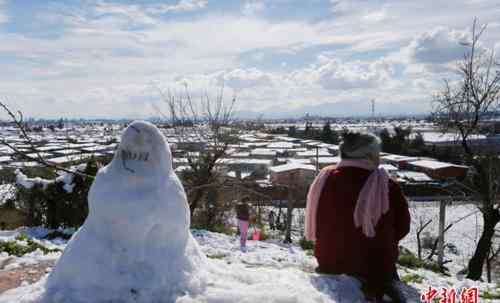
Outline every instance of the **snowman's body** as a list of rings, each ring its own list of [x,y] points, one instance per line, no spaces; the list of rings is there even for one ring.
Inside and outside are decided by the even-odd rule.
[[[99,171],[89,193],[89,215],[84,224],[71,240],[47,281],[47,296],[50,301],[73,302],[85,302],[85,296],[92,292],[93,303],[97,299],[103,302],[171,302],[172,298],[194,289],[200,289],[203,283],[203,264],[205,259],[189,230],[190,219],[188,206],[183,187],[172,169],[171,154],[165,139],[156,127],[146,122],[135,122],[124,131],[122,140],[113,160],[110,164]]]

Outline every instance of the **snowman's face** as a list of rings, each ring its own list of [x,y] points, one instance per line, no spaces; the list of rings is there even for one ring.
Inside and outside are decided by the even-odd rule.
[[[165,139],[158,129],[152,124],[145,122],[134,122],[127,128],[122,136],[121,142],[115,158],[120,161],[125,169],[130,172],[135,172],[137,168],[144,166],[143,168],[149,167],[149,169],[168,169],[171,165],[171,153]]]
[[[153,151],[155,141],[152,133],[149,129],[135,125],[131,125],[125,132],[122,137],[122,142],[120,145],[119,153],[121,158],[126,161],[132,160],[141,161],[148,161],[150,158]]]

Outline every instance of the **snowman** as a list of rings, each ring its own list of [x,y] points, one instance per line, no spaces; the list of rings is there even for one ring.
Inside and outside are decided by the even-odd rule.
[[[180,296],[201,291],[204,286],[204,275],[203,271],[206,259],[189,231],[190,215],[185,192],[172,167],[172,157],[166,138],[152,123],[137,121],[129,125],[123,133],[120,144],[111,163],[99,171],[92,185],[88,196],[89,214],[85,222],[68,244],[63,254],[47,280],[46,302],[171,302]]]

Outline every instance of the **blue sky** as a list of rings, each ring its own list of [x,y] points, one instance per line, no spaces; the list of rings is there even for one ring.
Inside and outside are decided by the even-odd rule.
[[[295,114],[313,110],[335,116],[335,104],[352,104],[353,114],[358,114],[362,105],[375,98],[381,109],[402,113],[425,112],[429,110],[432,97],[442,86],[444,78],[453,78],[456,61],[461,58],[465,49],[459,42],[469,40],[470,27],[474,17],[489,25],[481,45],[486,50],[500,50],[500,2],[496,0],[389,0],[385,1],[367,0],[277,0],[219,1],[215,0],[147,1],[90,0],[80,1],[0,0],[0,97],[12,107],[34,117],[86,117],[137,118],[157,115],[157,108],[167,109],[157,89],[169,90],[180,95],[186,83],[193,96],[216,93],[219,86],[223,84],[226,96],[237,96],[237,110],[270,116],[291,113]]]

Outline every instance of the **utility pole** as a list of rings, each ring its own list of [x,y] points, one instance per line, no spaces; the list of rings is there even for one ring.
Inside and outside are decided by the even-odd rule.
[[[316,176],[319,172],[319,147],[320,146],[316,145]]]
[[[371,102],[371,106],[372,120],[376,119],[375,118],[375,99],[372,99]]]

